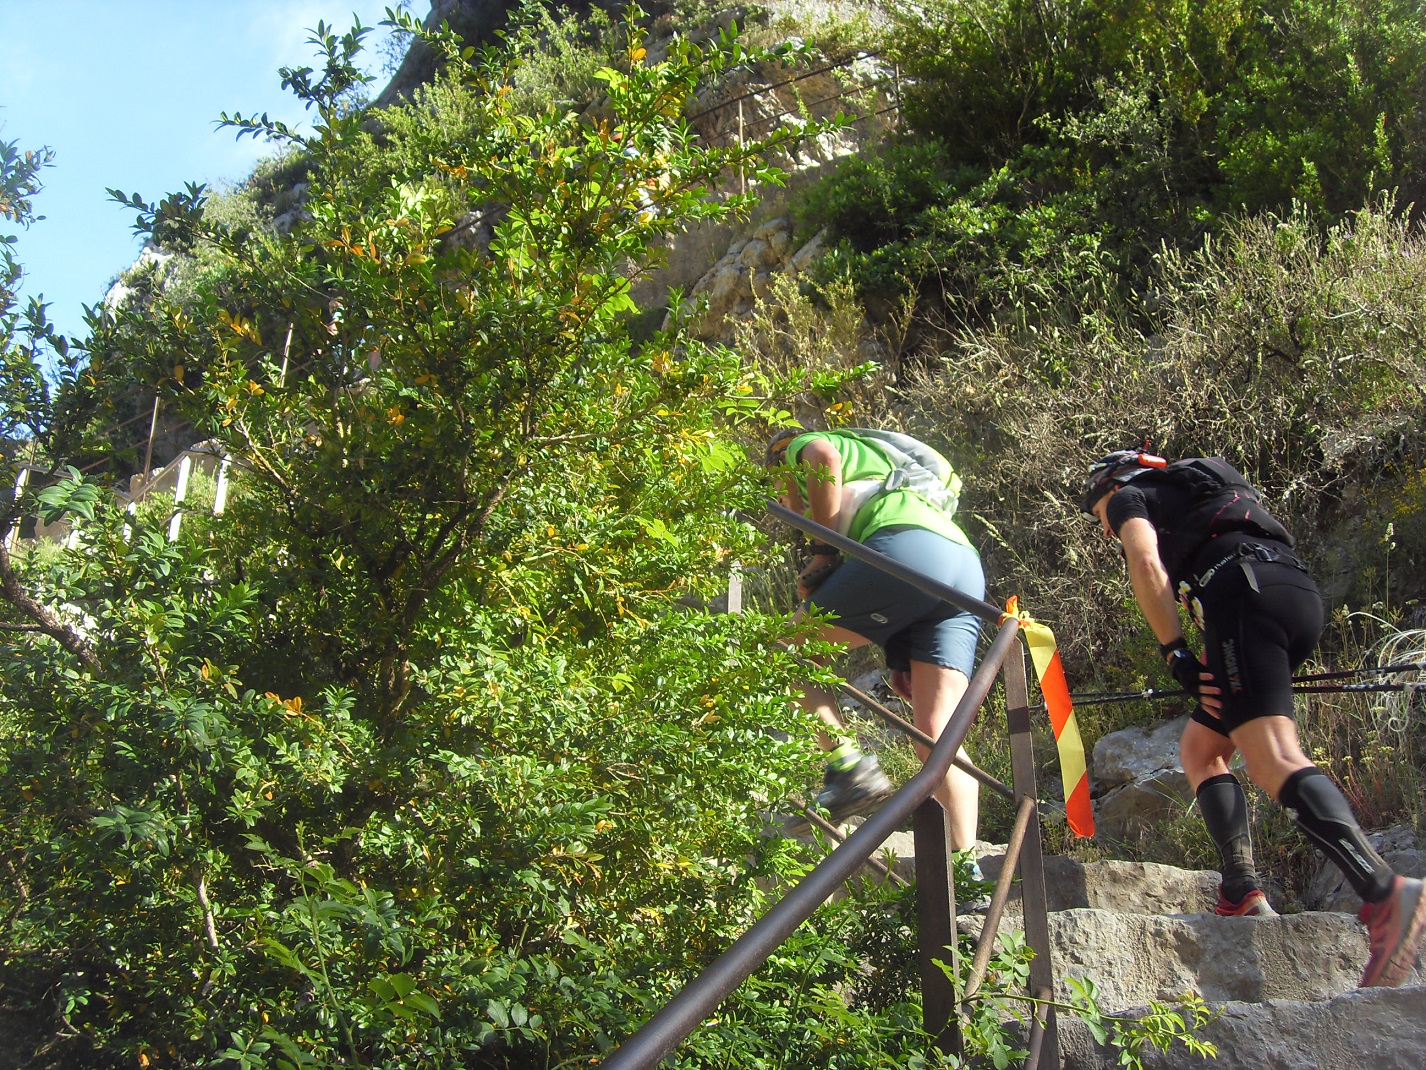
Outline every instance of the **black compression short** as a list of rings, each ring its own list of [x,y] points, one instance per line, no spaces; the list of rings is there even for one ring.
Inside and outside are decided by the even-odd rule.
[[[1192,718],[1225,735],[1250,720],[1264,716],[1293,716],[1292,674],[1315,648],[1324,624],[1323,602],[1316,584],[1307,573],[1286,563],[1260,561],[1245,558],[1258,586],[1256,592],[1240,562],[1222,569],[1198,595],[1203,607],[1205,649],[1208,668],[1223,691],[1222,720],[1198,708]]]

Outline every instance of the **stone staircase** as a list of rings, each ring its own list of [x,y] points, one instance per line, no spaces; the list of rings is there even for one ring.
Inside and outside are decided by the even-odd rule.
[[[1054,976],[1093,979],[1104,1012],[1133,1014],[1153,999],[1170,1000],[1191,990],[1223,1013],[1197,1035],[1219,1047],[1216,1061],[1194,1056],[1181,1047],[1142,1055],[1145,1067],[1156,1070],[1215,1067],[1221,1070],[1423,1070],[1426,1066],[1426,976],[1419,968],[1411,983],[1398,990],[1356,988],[1368,951],[1365,930],[1351,913],[1329,911],[1301,913],[1272,918],[1221,918],[1210,913],[1219,874],[1154,864],[1113,861],[1081,864],[1058,856],[1045,859]],[[1119,1066],[1115,1050],[1099,1047],[1079,1022],[1061,1020],[1060,1037],[1065,1070],[1109,1070]],[[913,866],[910,837],[899,833],[886,845],[895,853],[897,869],[908,877]],[[999,873],[1003,856],[991,847],[981,857],[982,870],[992,879]],[[1021,926],[1017,890],[1008,904],[1004,926]],[[964,930],[977,931],[981,919],[973,915],[960,920]]]

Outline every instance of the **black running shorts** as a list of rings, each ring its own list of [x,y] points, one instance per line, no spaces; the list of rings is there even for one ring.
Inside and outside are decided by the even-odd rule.
[[[1263,716],[1293,716],[1292,675],[1317,645],[1324,623],[1324,609],[1319,590],[1310,575],[1291,564],[1244,559],[1256,582],[1255,590],[1243,565],[1237,561],[1221,569],[1198,595],[1203,609],[1206,663],[1224,694],[1221,720],[1200,708],[1193,713],[1193,719],[1225,736],[1248,721]]]

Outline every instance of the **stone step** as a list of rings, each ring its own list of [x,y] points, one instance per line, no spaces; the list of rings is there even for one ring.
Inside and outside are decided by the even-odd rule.
[[[1144,1004],[1153,999],[1171,999],[1191,990],[1211,1002],[1284,1000],[1323,1001],[1355,990],[1369,953],[1364,927],[1348,914],[1311,912],[1272,918],[1223,918],[1210,914],[1151,916],[1080,909],[1059,912],[1050,916],[1051,956],[1055,977],[1091,978],[1098,988],[1101,1007],[1109,1012]],[[1423,981],[1419,968],[1412,983]]]
[[[1053,854],[1044,858],[1046,892],[1049,911],[1060,911],[1083,908],[1149,915],[1210,911],[1215,902],[1219,875],[1216,871],[1192,871],[1161,864],[1118,861],[1083,863]],[[914,876],[914,842],[911,833],[895,832],[882,847],[895,857],[894,870],[909,880]],[[1004,861],[1004,845],[983,844],[977,853],[984,875],[991,881],[997,880]],[[1018,880],[1012,887],[1006,918],[1019,919],[1020,890]]]
[[[1219,875],[1216,871],[1192,871],[1161,864],[1120,861],[1080,863],[1061,856],[1046,856],[1044,860],[1046,895],[1049,910],[1095,909],[1127,914],[1149,915],[1198,913],[1210,910],[1216,901]],[[997,880],[1005,858],[1002,853],[985,855],[981,859],[982,871],[989,880]],[[1018,881],[1012,888],[1011,902],[1018,903],[1020,893]]]
[[[1422,1070],[1426,1065],[1426,986],[1410,986],[1397,989],[1356,990],[1319,1002],[1275,998],[1263,1003],[1228,1002],[1222,1006],[1222,1015],[1195,1033],[1218,1047],[1218,1058],[1205,1060],[1178,1045],[1163,1054],[1146,1046],[1142,1056],[1146,1070],[1399,1070]],[[1119,1070],[1117,1051],[1096,1045],[1083,1024],[1060,1017],[1060,1038],[1064,1070]]]

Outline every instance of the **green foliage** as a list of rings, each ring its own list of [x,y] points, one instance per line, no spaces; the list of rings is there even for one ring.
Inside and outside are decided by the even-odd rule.
[[[13,251],[18,235],[0,232],[0,399],[5,404],[0,419],[0,439],[13,440],[31,438],[46,429],[56,417],[53,386],[42,370],[53,361],[54,374],[62,380],[74,372],[67,339],[55,332],[46,315],[47,306],[41,297],[31,298],[22,309],[17,305],[24,269]],[[17,142],[0,142],[0,221],[27,229],[36,219],[33,200],[42,190],[41,172],[53,162],[52,150],[19,150]]]
[[[1215,1012],[1195,993],[1186,993],[1173,1003],[1150,999],[1147,1013],[1138,1019],[1104,1015],[1098,1007],[1096,987],[1091,979],[1080,980],[1071,978],[1068,982],[1073,993],[1067,1007],[1089,1028],[1097,1043],[1110,1045],[1119,1051],[1119,1064],[1131,1070],[1143,1070],[1141,1054],[1147,1047],[1164,1053],[1179,1043],[1191,1054],[1216,1059],[1217,1047],[1196,1037],[1194,1032],[1217,1018],[1220,1012]]]
[[[670,329],[639,350],[629,338],[627,273],[652,263],[658,242],[683,226],[743,207],[706,194],[725,168],[751,166],[780,140],[722,151],[699,144],[682,116],[693,91],[753,58],[731,41],[673,44],[652,61],[629,23],[624,49],[598,73],[604,107],[598,118],[515,107],[517,58],[427,34],[447,58],[446,125],[416,122],[422,101],[390,112],[379,135],[349,105],[360,35],[317,30],[318,65],[283,75],[316,116],[310,138],[260,118],[229,122],[294,145],[309,183],[305,213],[289,238],[252,224],[265,205],[210,207],[198,186],[156,202],[121,194],[160,246],[186,249],[204,266],[173,294],[162,277],[123,310],[96,310],[84,378],[64,383],[61,400],[98,427],[138,386],[233,456],[242,484],[227,513],[167,539],[168,503],[160,494],[133,516],[73,472],[43,494],[48,515],[79,521],[76,543],[17,558],[5,613],[21,628],[0,678],[0,854],[7,868],[0,978],[95,1058],[171,1066],[550,1066],[597,1058],[749,925],[806,862],[796,844],[762,835],[764,809],[808,780],[810,731],[790,699],[802,669],[778,643],[790,632],[783,615],[710,616],[700,608],[734,558],[757,561],[761,537],[736,514],[761,502],[760,475],[743,462],[736,425],[770,412],[757,372]],[[844,947],[865,917],[850,903],[761,974],[719,1028],[692,1040],[681,1060],[709,1066],[730,1051],[781,1051],[782,1064],[841,1066],[876,1039],[888,1067],[910,1056],[915,1007],[832,1013],[857,965]],[[813,1024],[774,1037],[800,1000]]]
[[[92,521],[95,515],[95,506],[100,498],[100,491],[92,485],[83,483],[79,472],[71,466],[66,469],[65,477],[58,482],[40,491],[36,496],[39,517],[47,523],[55,523],[67,517]]]
[[[1301,715],[1302,732],[1312,744],[1313,760],[1339,784],[1367,828],[1382,828],[1397,824],[1415,825],[1422,816],[1422,788],[1426,766],[1426,740],[1420,728],[1420,698],[1408,691],[1330,693],[1313,696]],[[1333,668],[1372,665],[1410,664],[1423,658],[1423,633],[1418,629],[1399,628],[1368,612],[1350,613],[1342,606],[1332,615],[1326,639],[1334,655],[1329,663]],[[1369,682],[1402,682],[1415,680],[1415,672],[1374,677]],[[1327,664],[1310,665],[1310,671],[1330,671]]]
[[[1094,198],[1078,194],[1037,202],[1023,193],[1017,173],[1005,166],[988,173],[961,165],[953,170],[942,142],[891,144],[881,157],[872,156],[843,165],[836,176],[808,196],[804,217],[810,223],[828,225],[836,243],[817,268],[821,278],[850,277],[869,301],[885,301],[909,293],[953,321],[979,321],[989,316],[1009,316],[1023,324],[1078,301],[1093,302],[1120,291],[1123,259],[1115,253],[1113,229]]]
[[[530,3],[505,36],[512,53],[528,57],[514,73],[512,82],[515,107],[534,115],[554,106],[582,111],[602,96],[599,71],[618,64],[629,48],[629,26],[610,17],[606,11],[594,6],[584,16],[568,9]]]
[[[800,667],[775,645],[782,621],[676,613],[622,622],[594,641],[572,644],[544,638],[509,648],[484,612],[447,636],[448,655],[420,667],[419,692],[400,733],[383,737],[352,692],[333,687],[284,698],[247,687],[233,665],[252,658],[262,633],[261,586],[212,578],[221,556],[142,524],[102,497],[79,547],[40,559],[24,580],[45,602],[82,607],[86,629],[107,636],[102,674],[77,672],[63,647],[42,641],[22,648],[5,673],[3,786],[8,800],[3,853],[20,883],[0,966],[20,991],[56,986],[70,1030],[102,1049],[187,1065],[212,1052],[247,1065],[324,1064],[354,1057],[378,1065],[461,1065],[477,1049],[488,1065],[521,1065],[601,1050],[766,908],[759,882],[776,882],[800,869],[793,844],[760,838],[759,799],[779,798],[806,773],[806,751],[766,733],[765,725],[792,726],[789,693]],[[756,992],[783,1007],[814,964],[796,947]],[[804,1044],[837,1046],[859,1019],[817,1029]],[[761,1011],[739,1020],[736,1036],[767,1036]],[[855,966],[827,946],[842,973]]]
[[[1164,115],[1165,142],[1155,151],[1169,163],[1163,176],[1173,195],[1216,208],[1281,209],[1294,197],[1338,213],[1356,207],[1372,192],[1411,178],[1423,147],[1414,111],[1426,31],[1419,9],[1409,4],[1364,0],[1345,5],[1294,0],[1252,6],[1233,2],[1163,8],[1134,2],[1081,6],[986,0],[970,4],[933,4],[928,18],[903,19],[894,35],[896,55],[917,80],[907,105],[912,125],[952,145],[954,158],[996,166],[1054,141],[1044,121],[1103,112],[1105,87],[1131,86]],[[1089,139],[1072,160],[1097,170],[1135,157],[1135,146]]]
[[[1356,209],[1378,191],[1401,187],[1414,199],[1426,147],[1417,112],[1426,42],[1426,23],[1417,5],[1377,0],[1328,5],[1312,0],[1279,0],[1266,6],[1231,3],[1162,7],[1136,2],[1077,5],[980,0],[936,3],[899,17],[885,50],[909,77],[903,108],[915,141],[890,145],[882,156],[850,162],[809,207],[809,218],[843,239],[834,266],[851,272],[868,294],[927,291],[955,320],[1008,315],[1033,322],[1063,314],[1063,306],[1111,292],[1135,307],[1154,288],[1153,255],[1162,245],[1193,245],[1229,213],[1288,210],[1297,202],[1327,220]]]

